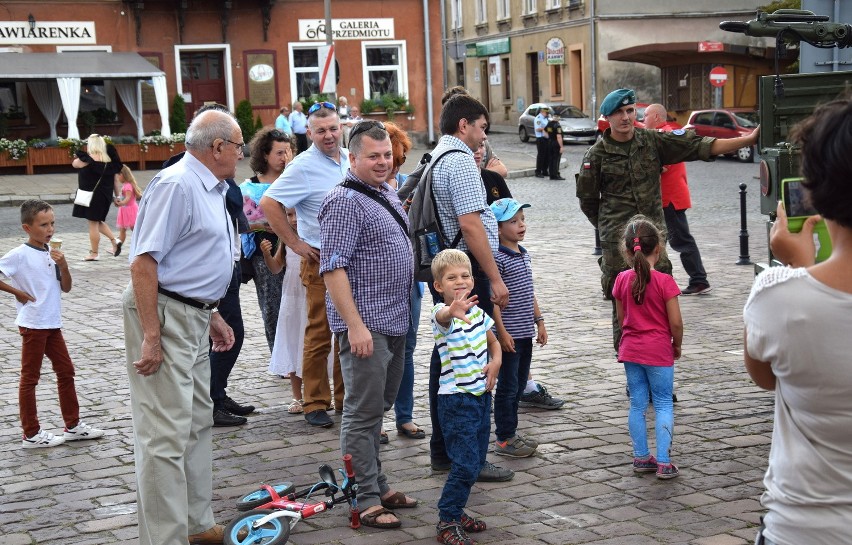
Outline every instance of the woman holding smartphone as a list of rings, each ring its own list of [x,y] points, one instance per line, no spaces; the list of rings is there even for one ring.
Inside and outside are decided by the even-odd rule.
[[[837,545],[849,543],[849,523],[852,519],[852,439],[848,428],[852,418],[852,341],[849,334],[849,317],[852,313],[852,184],[849,180],[852,164],[852,99],[846,98],[823,105],[793,130],[792,142],[801,144],[803,185],[810,203],[823,216],[834,247],[829,258],[814,265],[813,229],[819,217],[808,217],[800,233],[789,233],[784,207],[779,203],[777,220],[772,230],[770,245],[775,256],[793,267],[773,267],[758,275],[744,310],[745,331],[744,356],[746,369],[757,386],[775,392],[774,428],[762,504],[768,511],[757,543],[787,545],[810,543]]]

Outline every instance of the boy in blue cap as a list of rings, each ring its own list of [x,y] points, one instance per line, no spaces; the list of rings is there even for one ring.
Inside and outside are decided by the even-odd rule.
[[[511,295],[508,305],[504,309],[494,306],[493,315],[502,352],[502,361],[494,401],[494,413],[496,441],[494,450],[495,454],[512,457],[527,457],[533,455],[538,445],[537,441],[517,434],[518,416],[518,404],[529,376],[532,354],[533,336],[542,347],[547,343],[547,332],[533,289],[533,282],[529,253],[518,243],[524,240],[526,229],[524,209],[531,206],[510,198],[503,198],[492,203],[490,207],[497,220],[500,245],[495,257],[500,274]]]

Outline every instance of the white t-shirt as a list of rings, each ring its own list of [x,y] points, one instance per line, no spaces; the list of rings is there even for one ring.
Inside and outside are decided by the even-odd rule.
[[[815,279],[804,269],[774,267],[758,275],[744,310],[749,356],[769,363],[776,378],[774,425],[768,469],[764,479],[765,492],[760,500],[769,511],[765,519],[767,537],[780,545],[820,544],[825,545],[849,544],[852,533],[852,435],[849,428],[852,421],[852,345],[849,320],[852,315],[852,295],[826,286]]]
[[[62,327],[61,316],[61,290],[58,267],[46,249],[39,249],[26,244],[11,250],[0,259],[0,271],[9,278],[9,284],[33,296],[37,300],[23,305],[16,300],[17,316],[15,325],[35,329],[58,329]]]

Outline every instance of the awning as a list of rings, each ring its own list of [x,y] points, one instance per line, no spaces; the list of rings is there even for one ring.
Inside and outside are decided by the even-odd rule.
[[[152,79],[161,121],[161,135],[170,136],[170,129],[168,121],[168,100],[166,95],[165,74],[136,53],[128,52],[111,53],[107,52],[61,52],[57,53],[0,53],[0,81],[26,82],[40,110],[51,126],[51,138],[56,138],[56,123],[59,117],[59,104],[69,120],[68,138],[80,138],[75,122],[79,109],[81,79],[102,79],[113,85],[137,125],[137,137],[143,137],[140,80]]]
[[[758,47],[724,43],[719,51],[705,52],[700,51],[700,42],[677,42],[675,43],[651,43],[609,52],[607,56],[609,60],[643,63],[661,68],[665,68],[695,63],[706,64],[728,64],[746,66],[771,67],[775,51],[775,47]],[[788,51],[788,56],[782,60],[782,64],[786,65],[796,60],[796,50]]]

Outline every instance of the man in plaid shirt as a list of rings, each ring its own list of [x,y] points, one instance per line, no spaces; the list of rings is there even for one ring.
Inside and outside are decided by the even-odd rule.
[[[413,282],[414,264],[406,217],[395,191],[386,182],[393,168],[392,144],[382,123],[363,120],[350,131],[350,168],[343,183],[330,191],[322,203],[318,216],[321,236],[320,271],[328,290],[326,302],[329,325],[339,341],[341,369],[346,390],[341,427],[341,451],[351,455],[357,482],[362,525],[379,528],[397,528],[401,521],[390,509],[417,506],[417,501],[391,489],[381,469],[380,452],[380,437],[383,415],[394,403],[403,373],[405,342],[409,321],[409,296]]]

